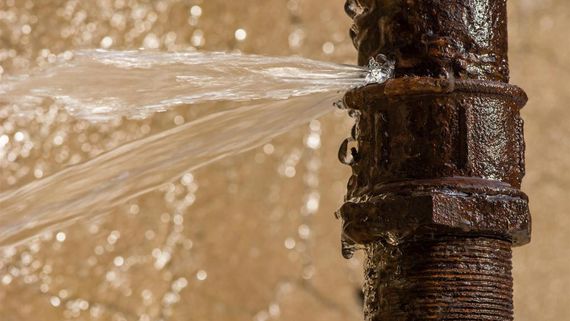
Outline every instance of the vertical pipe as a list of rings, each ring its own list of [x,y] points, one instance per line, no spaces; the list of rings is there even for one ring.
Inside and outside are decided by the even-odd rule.
[[[372,321],[473,320],[513,321],[511,247],[528,243],[530,239],[530,217],[527,197],[520,189],[524,171],[523,123],[519,113],[527,99],[524,91],[508,83],[506,0],[348,0],[344,9],[355,20],[351,32],[362,65],[380,53],[396,62],[395,78],[381,85],[372,85],[346,93],[345,102],[356,119],[353,138],[357,143],[352,164],[353,174],[349,181],[346,201],[339,211],[343,224],[344,246],[364,245],[367,258],[365,266],[365,317]]]

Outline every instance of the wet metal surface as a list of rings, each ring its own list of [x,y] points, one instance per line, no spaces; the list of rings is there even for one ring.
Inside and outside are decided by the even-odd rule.
[[[506,0],[443,1],[439,0],[414,1],[392,0],[348,0],[345,8],[346,12],[355,20],[351,32],[355,46],[359,49],[359,61],[362,65],[370,57],[380,53],[393,55],[397,61],[397,74],[404,75],[438,76],[447,71],[460,78],[486,79],[508,81]]]
[[[346,247],[364,244],[367,254],[365,296],[365,316],[367,320],[512,320],[511,246],[530,242],[531,223],[527,196],[519,189],[525,173],[523,127],[520,110],[528,100],[523,90],[508,83],[509,73],[507,57],[506,0],[445,1],[349,0],[344,8],[356,22],[350,31],[362,62],[380,53],[396,60],[396,78],[384,84],[351,91],[344,98],[355,119],[352,176],[349,181],[346,201],[339,212],[343,222],[343,238]]]

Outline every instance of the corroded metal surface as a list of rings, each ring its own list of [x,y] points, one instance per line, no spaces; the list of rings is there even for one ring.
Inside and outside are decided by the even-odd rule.
[[[366,274],[370,277],[365,288],[367,313],[374,320],[462,320],[497,321],[512,320],[512,301],[511,250],[509,242],[490,238],[469,238],[450,236],[442,236],[435,238],[421,238],[416,241],[410,241],[398,246],[369,247],[367,251],[368,257]],[[383,252],[391,253],[386,256]]]
[[[352,176],[349,181],[346,201],[339,211],[343,224],[343,239],[348,244],[364,244],[368,254],[365,308],[367,320],[512,320],[511,246],[530,242],[531,223],[527,197],[520,189],[524,171],[523,123],[519,112],[528,100],[523,90],[508,83],[506,0],[348,0],[345,9],[355,22],[351,32],[361,63],[380,53],[396,60],[396,77],[381,85],[373,85],[347,92],[344,101],[356,120],[351,139],[358,144],[352,151]]]
[[[364,64],[372,57],[379,53],[389,54],[397,60],[396,75],[404,75],[440,76],[443,72],[451,72],[460,78],[486,79],[504,81],[508,81],[507,36],[506,13],[506,0],[425,0],[421,1],[411,0],[347,0],[344,11],[355,20],[350,32],[353,41],[359,52],[359,63]]]

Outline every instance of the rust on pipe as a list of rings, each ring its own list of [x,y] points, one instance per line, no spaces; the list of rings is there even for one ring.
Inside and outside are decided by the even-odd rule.
[[[352,171],[345,203],[338,212],[343,221],[343,242],[345,247],[360,245],[365,248],[365,316],[368,321],[477,320],[513,321],[511,247],[530,242],[531,223],[527,197],[520,189],[524,171],[523,123],[519,112],[528,100],[523,90],[509,83],[506,0],[348,0],[344,8],[354,21],[351,33],[361,64],[381,53],[395,61],[395,78],[380,85],[371,85],[348,92],[343,99],[355,121],[351,139],[358,144],[352,151]]]

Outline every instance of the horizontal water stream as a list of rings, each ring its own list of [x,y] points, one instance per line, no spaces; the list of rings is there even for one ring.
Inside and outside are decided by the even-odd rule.
[[[323,92],[329,92],[362,86],[370,82],[381,82],[386,75],[379,67],[370,72],[368,68],[317,61],[299,57],[268,57],[242,54],[189,52],[169,53],[162,52],[89,50],[76,52],[71,56],[62,56],[57,64],[47,67],[32,74],[4,79],[0,84],[0,102],[15,104],[25,113],[43,99],[52,99],[59,103],[73,116],[95,121],[103,121],[122,116],[134,118],[144,118],[155,112],[162,111],[179,105],[221,101],[248,101],[262,99],[280,100]]]
[[[126,144],[92,159],[16,189],[0,193],[0,247],[13,245],[32,237],[43,231],[61,227],[79,219],[105,213],[114,207],[176,178],[186,171],[193,170],[226,156],[249,150],[297,126],[327,113],[346,90],[373,82],[383,82],[390,76],[394,64],[372,61],[369,68],[320,62],[298,57],[285,57],[279,58],[218,53],[181,53],[90,51],[80,51],[72,58],[28,76],[13,77],[2,82],[0,86],[1,101],[19,106],[22,113],[32,112],[39,99],[51,99],[65,108],[71,115],[93,121],[103,121],[122,116],[140,118],[176,106],[221,101],[236,101],[236,107],[225,111],[216,111],[178,127]]]

